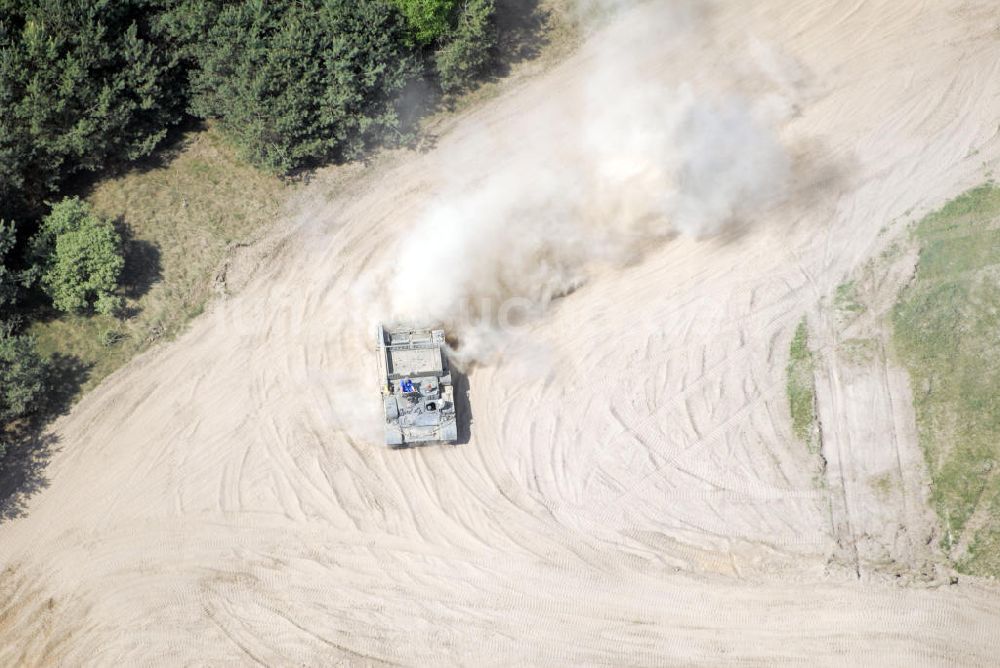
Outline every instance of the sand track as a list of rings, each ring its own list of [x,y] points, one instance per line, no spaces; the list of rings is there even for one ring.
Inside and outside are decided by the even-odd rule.
[[[31,499],[26,517],[1,525],[0,663],[282,665],[342,662],[595,664],[850,663],[993,666],[1000,655],[1000,590],[979,582],[927,588],[894,586],[844,556],[837,503],[815,480],[816,460],[790,434],[783,371],[794,324],[903,225],[905,212],[925,210],[980,179],[1000,153],[1000,44],[993,2],[767,2],[714,4],[706,15],[716,44],[765,43],[781,66],[773,84],[793,91],[799,108],[781,132],[797,161],[792,197],[744,230],[701,241],[680,237],[649,249],[637,265],[599,272],[524,332],[504,340],[496,361],[471,372],[472,438],[465,446],[389,452],[354,427],[369,412],[370,393],[354,384],[375,373],[357,291],[391,261],[392,244],[450,171],[484,169],[459,148],[485,132],[501,137],[547,97],[584,80],[594,63],[589,50],[463,117],[433,151],[378,166],[333,202],[304,206],[280,249],[241,291],[195,322],[188,334],[119,371],[53,427],[61,447],[48,470],[51,486]],[[850,449],[916,448],[882,419]],[[888,509],[861,507],[850,521],[878,532]],[[878,402],[854,401],[844,420],[865,424],[865,410],[894,410]],[[648,76],[679,77],[683,64],[653,61]],[[869,459],[844,449],[837,471]]]

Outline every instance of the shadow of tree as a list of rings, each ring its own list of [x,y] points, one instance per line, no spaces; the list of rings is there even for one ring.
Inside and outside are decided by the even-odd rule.
[[[57,417],[67,413],[77,398],[80,388],[89,376],[92,365],[85,363],[75,356],[57,353],[51,356],[47,362],[46,395],[45,403],[39,415],[41,421],[48,422]]]
[[[55,354],[49,361],[46,375],[47,391],[43,405],[35,415],[10,427],[1,435],[6,448],[0,460],[0,523],[23,516],[29,499],[36,493],[49,485],[45,471],[51,458],[58,450],[59,436],[45,430],[52,420],[68,411],[81,386],[89,376],[90,366],[69,355]]]
[[[189,143],[193,134],[206,130],[209,125],[203,120],[186,115],[180,122],[167,127],[165,135],[150,154],[131,160],[120,159],[110,160],[104,168],[96,171],[80,171],[66,175],[59,189],[59,197],[76,195],[85,198],[91,195],[98,184],[107,179],[127,174],[142,174],[166,167],[182,153]],[[39,218],[47,212],[47,205],[31,213],[33,217]]]
[[[428,142],[437,142],[435,138],[420,127],[421,121],[441,104],[441,93],[435,84],[425,78],[412,80],[404,89],[397,100],[396,106],[399,114],[401,144],[406,147],[421,150],[426,150]]]
[[[506,76],[514,65],[537,57],[547,42],[547,29],[551,16],[549,11],[539,6],[539,0],[496,0],[497,48],[494,75],[498,77]]]
[[[45,473],[49,460],[56,450],[59,437],[50,433],[44,433],[34,426],[14,430],[7,438],[6,451],[0,462],[0,523],[23,516],[25,513],[27,502],[34,494],[48,486],[48,479]]]
[[[153,243],[147,240],[136,238],[134,232],[125,220],[120,217],[115,220],[115,226],[122,239],[125,264],[120,280],[120,284],[124,296],[130,299],[137,299],[146,294],[153,285],[162,278],[161,255],[159,248]]]
[[[178,157],[189,144],[192,134],[205,131],[208,126],[206,120],[186,115],[180,122],[167,127],[165,136],[159,143],[156,149],[148,155],[131,161],[114,164],[109,169],[111,174],[132,173],[144,173],[165,167]],[[99,175],[97,181],[106,176]]]

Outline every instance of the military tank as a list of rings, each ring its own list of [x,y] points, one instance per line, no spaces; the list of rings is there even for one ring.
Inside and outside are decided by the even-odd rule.
[[[439,329],[404,327],[388,329],[379,324],[377,335],[380,369],[380,380],[385,422],[385,444],[394,448],[426,443],[455,443],[459,437],[453,384],[445,347],[445,332]]]

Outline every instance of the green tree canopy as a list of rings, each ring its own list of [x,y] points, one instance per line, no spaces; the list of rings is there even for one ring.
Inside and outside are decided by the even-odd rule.
[[[13,222],[9,223],[0,220],[0,317],[2,317],[3,310],[15,303],[19,286],[22,281],[21,273],[13,269],[13,260],[10,255],[16,244],[16,228]]]
[[[452,27],[452,17],[457,4],[457,0],[393,0],[393,4],[398,7],[405,17],[408,25],[415,41],[420,44],[428,44],[437,40],[448,33]]]
[[[7,323],[0,322],[0,429],[11,421],[25,416],[30,412],[36,399],[40,396],[44,386],[45,365],[35,349],[34,339],[29,336],[14,334],[11,326]]]
[[[55,191],[63,177],[81,170],[94,170],[149,154],[166,134],[167,128],[180,119],[185,103],[178,57],[160,43],[152,22],[157,15],[156,3],[149,0],[0,0],[0,133],[0,216],[39,208],[43,199]]]
[[[192,76],[192,111],[198,115],[218,118],[225,130],[252,161],[276,172],[286,172],[317,162],[353,157],[368,144],[391,139],[398,133],[399,119],[394,100],[417,72],[417,62],[405,43],[406,25],[397,8],[383,0],[306,0],[290,5],[249,0],[224,7],[197,53],[200,67]]]
[[[14,334],[12,325],[8,322],[0,321],[0,461],[5,453],[4,436],[10,423],[26,416],[33,412],[44,391],[45,383],[46,365],[36,350],[34,338],[27,336]]]
[[[482,76],[489,66],[493,58],[493,50],[496,44],[495,19],[495,0],[466,0],[462,5],[461,10],[456,16],[454,28],[450,30],[443,43],[435,54],[435,65],[442,90],[447,93],[456,93],[468,88],[473,82]]]
[[[121,238],[110,222],[93,214],[86,203],[75,197],[66,199],[52,207],[51,213],[43,220],[42,225],[34,240],[35,255],[41,259],[42,272],[41,281],[42,287],[51,298],[54,307],[65,312],[80,312],[92,308],[100,313],[111,314],[120,306],[120,299],[114,295],[124,263],[121,251]]]
[[[30,222],[70,174],[94,171],[149,155],[184,113],[216,118],[248,158],[272,170],[285,172],[311,164],[354,157],[367,146],[401,138],[397,101],[404,89],[432,64],[445,91],[460,91],[484,71],[492,55],[494,0],[298,0],[289,3],[253,0],[0,0],[0,203],[0,217]]]

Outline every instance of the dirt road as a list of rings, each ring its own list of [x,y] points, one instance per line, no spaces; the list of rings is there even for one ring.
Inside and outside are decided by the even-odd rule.
[[[189,333],[119,371],[53,427],[58,449],[48,470],[49,486],[30,499],[25,516],[0,525],[0,664],[210,664],[316,665],[343,662],[510,664],[765,664],[995,665],[1000,649],[1000,589],[980,582],[896,586],[862,563],[843,522],[877,532],[886,508],[858,506],[817,477],[817,461],[790,432],[783,373],[792,331],[843,279],[916,215],[978,181],[1000,154],[1000,44],[995,3],[984,0],[909,3],[764,0],[756,3],[720,2],[695,13],[710,44],[694,58],[668,59],[652,48],[641,65],[644,77],[707,86],[730,61],[700,56],[728,50],[752,55],[771,93],[788,102],[778,132],[793,161],[789,195],[738,228],[701,239],[683,235],[647,246],[637,262],[593,268],[585,283],[523,329],[496,342],[491,357],[470,372],[471,440],[464,446],[387,451],[361,426],[374,406],[369,321],[358,304],[377,303],[398,242],[416,213],[457,173],[482,176],[561,127],[532,113],[552,97],[572,96],[598,64],[601,50],[585,47],[567,62],[463,116],[430,151],[378,165],[332,202],[323,201],[322,183],[291,219],[287,239],[240,291],[194,323]],[[912,435],[880,417],[836,459],[839,472],[890,446],[919,466]],[[864,411],[887,410],[882,402],[854,402],[849,423],[866,424]],[[655,4],[622,20],[652,25],[663,18]],[[466,148],[490,136],[489,152]]]

